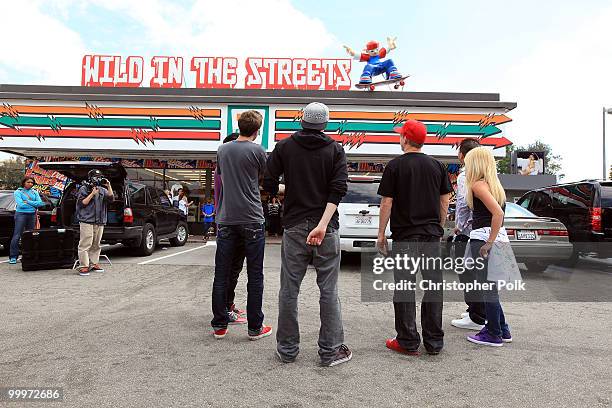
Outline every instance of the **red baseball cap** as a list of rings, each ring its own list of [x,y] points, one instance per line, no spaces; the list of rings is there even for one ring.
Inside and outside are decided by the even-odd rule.
[[[418,121],[414,120],[408,120],[402,125],[404,126],[394,128],[394,131],[403,135],[405,138],[418,144],[424,144],[426,139],[427,131],[426,126],[422,123]]]
[[[379,44],[377,41],[371,40],[373,41],[369,41],[366,45],[366,50],[373,50],[379,48]]]

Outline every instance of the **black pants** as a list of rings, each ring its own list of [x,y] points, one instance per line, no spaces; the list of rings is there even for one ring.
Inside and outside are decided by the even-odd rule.
[[[396,338],[401,347],[412,351],[418,349],[421,341],[417,328],[416,317],[415,290],[395,290],[394,295],[395,327],[397,334]],[[443,347],[444,332],[442,328],[443,292],[441,288],[424,291],[421,307],[421,323],[424,346],[428,352],[439,352]],[[439,237],[424,235],[414,235],[402,240],[393,242],[393,256],[406,254],[410,257],[417,258],[439,258],[440,252],[440,246]],[[442,283],[442,270],[434,266],[420,269],[423,280],[435,283]],[[395,269],[394,279],[397,284],[403,280],[417,283],[416,274],[408,271]]]
[[[237,286],[238,280],[243,267],[246,255],[245,250],[244,242],[240,240],[235,248],[234,255],[231,264],[231,268],[230,273],[227,277],[226,294],[227,306],[229,312],[234,303],[235,295],[235,290]]]
[[[485,324],[485,304],[482,298],[482,293],[475,291],[468,292],[464,291],[464,299],[467,306],[467,311],[469,314],[471,319],[474,323],[482,325]],[[469,239],[468,235],[457,235],[454,240],[455,258],[463,258],[465,254]],[[459,282],[464,283],[479,281],[473,269],[466,269],[464,273],[458,274]],[[476,255],[472,254],[474,256],[478,256],[476,253]]]
[[[281,227],[280,216],[270,216],[269,219],[269,234],[272,235],[280,235],[281,231]]]

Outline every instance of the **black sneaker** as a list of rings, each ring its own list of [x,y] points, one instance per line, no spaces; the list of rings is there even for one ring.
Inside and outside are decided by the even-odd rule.
[[[105,271],[99,264],[95,264],[90,267],[90,269],[91,271],[101,273],[105,272]]]
[[[278,350],[276,350],[276,355],[281,362],[286,363],[293,363],[295,362],[295,358],[292,359],[282,356]]]
[[[322,366],[331,367],[347,362],[352,359],[352,353],[348,347],[344,344],[342,344],[336,353],[336,355],[333,360],[327,363],[321,363]]]

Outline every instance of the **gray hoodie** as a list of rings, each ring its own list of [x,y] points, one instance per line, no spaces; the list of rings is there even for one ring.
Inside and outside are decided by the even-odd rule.
[[[76,218],[79,222],[98,225],[105,225],[107,222],[107,204],[111,201],[113,196],[109,194],[107,189],[103,187],[98,187],[99,191],[98,195],[92,198],[88,205],[83,205],[83,200],[89,195],[90,191],[86,186],[82,186],[78,191],[76,209]]]

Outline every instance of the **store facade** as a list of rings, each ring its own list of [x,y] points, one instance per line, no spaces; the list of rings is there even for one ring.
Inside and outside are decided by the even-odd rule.
[[[141,88],[68,87],[23,85],[0,85],[0,150],[31,158],[30,171],[48,186],[49,193],[61,193],[61,176],[46,174],[36,167],[37,161],[81,160],[120,161],[128,170],[128,177],[167,189],[186,187],[195,204],[190,211],[189,221],[196,223],[200,221],[199,205],[212,195],[214,162],[217,149],[227,134],[237,131],[237,120],[244,110],[256,109],[264,116],[262,131],[255,141],[270,153],[277,142],[289,136],[300,127],[301,108],[313,101],[323,102],[330,107],[330,120],[326,132],[345,148],[349,161],[349,172],[379,174],[389,160],[401,153],[398,136],[392,129],[408,119],[420,120],[427,125],[428,135],[424,151],[447,163],[452,173],[456,167],[456,145],[465,137],[476,137],[499,157],[506,155],[504,147],[512,143],[504,136],[502,125],[512,120],[506,114],[517,106],[514,102],[502,102],[498,94],[470,93],[324,91],[316,90]]]

